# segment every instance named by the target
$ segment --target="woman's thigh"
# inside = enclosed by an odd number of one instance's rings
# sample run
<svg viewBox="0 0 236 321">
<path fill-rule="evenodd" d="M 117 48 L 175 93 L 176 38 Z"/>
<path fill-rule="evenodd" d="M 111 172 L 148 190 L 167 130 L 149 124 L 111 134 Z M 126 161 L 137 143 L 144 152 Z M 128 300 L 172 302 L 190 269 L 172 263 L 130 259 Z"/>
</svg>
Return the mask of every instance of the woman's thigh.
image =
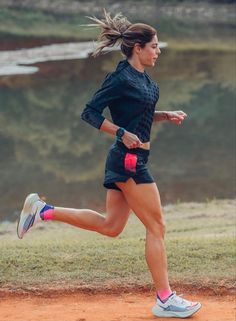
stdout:
<svg viewBox="0 0 236 321">
<path fill-rule="evenodd" d="M 107 191 L 106 202 L 106 222 L 108 226 L 112 226 L 115 230 L 119 230 L 122 231 L 129 217 L 130 213 L 130 208 L 122 192 L 117 190 L 110 189 Z"/>
<path fill-rule="evenodd" d="M 150 183 L 136 184 L 134 180 L 131 178 L 124 182 L 117 182 L 116 184 L 122 191 L 124 195 L 126 200 L 130 207 L 145 226 L 147 229 L 152 230 L 160 227 L 160 225 L 164 226 L 164 221 L 162 213 L 161 203 L 160 196 L 156 183 Z"/>
</svg>

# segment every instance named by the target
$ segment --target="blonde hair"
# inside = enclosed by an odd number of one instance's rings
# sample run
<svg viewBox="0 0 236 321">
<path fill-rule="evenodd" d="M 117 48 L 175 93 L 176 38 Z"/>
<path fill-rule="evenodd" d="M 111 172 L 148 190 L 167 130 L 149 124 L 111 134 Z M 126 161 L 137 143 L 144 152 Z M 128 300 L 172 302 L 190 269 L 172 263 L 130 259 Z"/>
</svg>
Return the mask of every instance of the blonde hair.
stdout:
<svg viewBox="0 0 236 321">
<path fill-rule="evenodd" d="M 92 27 L 97 27 L 101 29 L 101 33 L 98 37 L 98 43 L 97 47 L 93 53 L 94 58 L 100 54 L 105 47 L 112 47 L 118 43 L 120 43 L 120 47 L 123 54 L 128 58 L 132 56 L 133 50 L 135 43 L 139 43 L 141 47 L 144 47 L 146 43 L 151 41 L 156 34 L 156 30 L 152 27 L 146 24 L 141 23 L 137 23 L 133 24 L 124 16 L 120 13 L 116 14 L 112 19 L 110 12 L 109 14 L 104 8 L 104 19 L 99 19 L 94 16 L 89 18 L 96 23 L 86 25 Z"/>
</svg>

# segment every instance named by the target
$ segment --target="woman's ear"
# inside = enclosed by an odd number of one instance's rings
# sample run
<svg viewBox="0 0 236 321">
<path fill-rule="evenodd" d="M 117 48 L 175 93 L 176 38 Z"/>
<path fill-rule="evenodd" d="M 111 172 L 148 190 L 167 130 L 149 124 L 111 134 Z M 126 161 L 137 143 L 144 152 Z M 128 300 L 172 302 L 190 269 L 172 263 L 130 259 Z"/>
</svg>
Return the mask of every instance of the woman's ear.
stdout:
<svg viewBox="0 0 236 321">
<path fill-rule="evenodd" d="M 141 50 L 140 44 L 139 43 L 135 43 L 134 48 L 133 49 L 136 54 L 139 54 Z"/>
</svg>

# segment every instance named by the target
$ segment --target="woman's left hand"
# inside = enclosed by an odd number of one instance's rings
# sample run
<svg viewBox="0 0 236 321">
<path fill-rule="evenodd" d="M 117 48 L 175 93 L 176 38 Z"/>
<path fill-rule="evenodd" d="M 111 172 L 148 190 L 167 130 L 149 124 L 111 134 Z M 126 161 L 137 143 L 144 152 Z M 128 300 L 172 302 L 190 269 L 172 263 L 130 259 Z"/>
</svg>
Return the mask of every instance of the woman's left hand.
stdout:
<svg viewBox="0 0 236 321">
<path fill-rule="evenodd" d="M 168 119 L 169 121 L 174 123 L 180 125 L 187 116 L 187 114 L 182 111 L 169 111 L 167 112 L 166 113 L 167 117 L 167 121 Z"/>
</svg>

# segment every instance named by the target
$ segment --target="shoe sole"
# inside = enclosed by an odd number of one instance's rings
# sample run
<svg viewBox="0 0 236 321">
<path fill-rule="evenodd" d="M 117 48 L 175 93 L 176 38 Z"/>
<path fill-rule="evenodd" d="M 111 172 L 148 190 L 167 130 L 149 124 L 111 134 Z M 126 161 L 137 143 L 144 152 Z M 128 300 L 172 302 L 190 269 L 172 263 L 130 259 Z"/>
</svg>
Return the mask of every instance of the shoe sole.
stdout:
<svg viewBox="0 0 236 321">
<path fill-rule="evenodd" d="M 23 225 L 22 221 L 24 223 L 29 214 L 31 214 L 32 206 L 36 201 L 40 199 L 37 193 L 32 193 L 27 196 L 24 203 L 23 208 L 19 217 L 17 225 L 17 235 L 19 239 L 22 239 L 25 233 L 22 235 L 20 232 L 20 230 Z"/>
<path fill-rule="evenodd" d="M 191 316 L 197 312 L 201 308 L 201 304 L 199 302 L 195 309 L 184 312 L 164 311 L 160 308 L 155 306 L 152 310 L 152 312 L 155 316 L 160 317 L 169 317 L 183 318 L 187 318 Z"/>
</svg>

